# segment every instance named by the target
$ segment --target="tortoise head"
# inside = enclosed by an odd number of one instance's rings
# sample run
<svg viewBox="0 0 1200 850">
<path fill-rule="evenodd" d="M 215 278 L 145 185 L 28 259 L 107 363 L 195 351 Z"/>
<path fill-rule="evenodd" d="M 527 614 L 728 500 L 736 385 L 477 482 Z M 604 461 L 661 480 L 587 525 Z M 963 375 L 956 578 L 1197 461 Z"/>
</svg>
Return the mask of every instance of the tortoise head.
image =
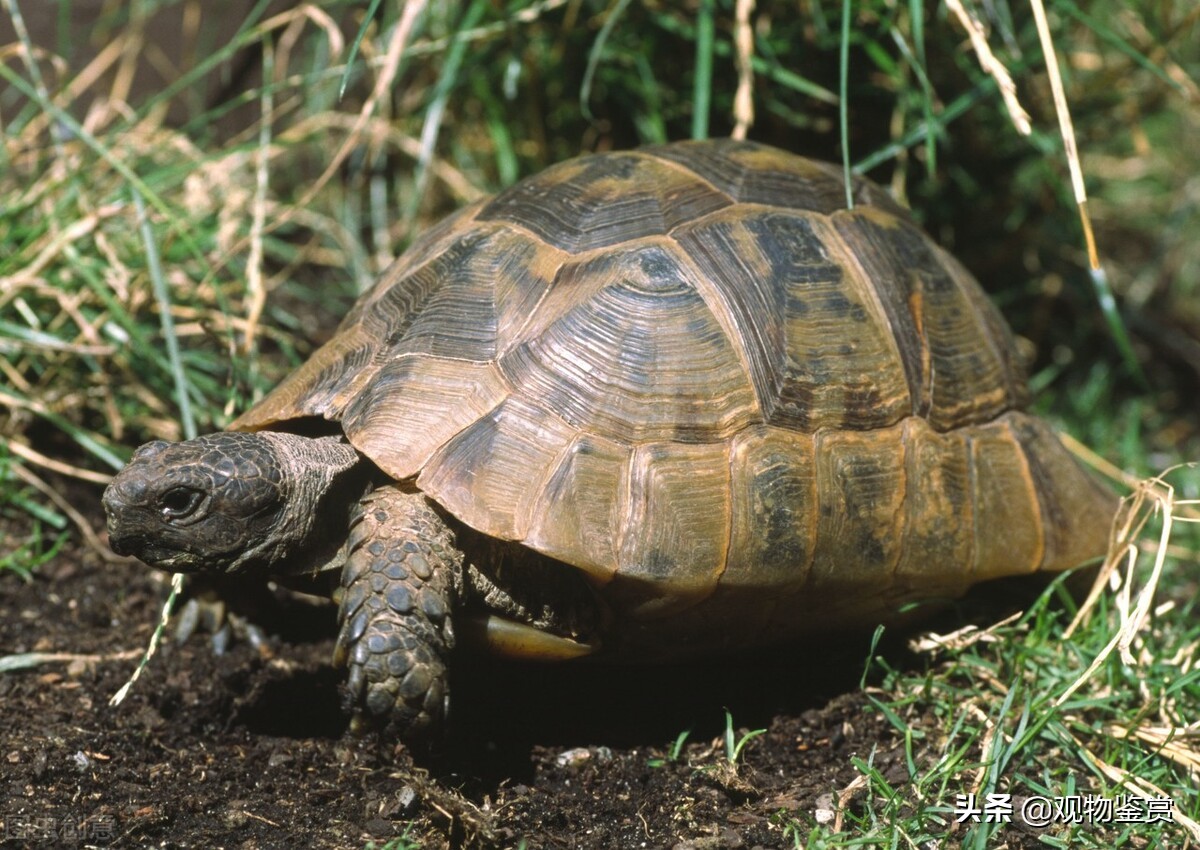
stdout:
<svg viewBox="0 0 1200 850">
<path fill-rule="evenodd" d="M 313 439 L 282 434 L 229 432 L 212 434 L 177 443 L 155 441 L 142 446 L 106 489 L 103 498 L 112 551 L 134 556 L 156 568 L 179 572 L 276 573 L 289 556 L 303 549 L 314 527 L 319 502 L 338 474 L 360 460 L 352 448 L 331 438 Z"/>
</svg>

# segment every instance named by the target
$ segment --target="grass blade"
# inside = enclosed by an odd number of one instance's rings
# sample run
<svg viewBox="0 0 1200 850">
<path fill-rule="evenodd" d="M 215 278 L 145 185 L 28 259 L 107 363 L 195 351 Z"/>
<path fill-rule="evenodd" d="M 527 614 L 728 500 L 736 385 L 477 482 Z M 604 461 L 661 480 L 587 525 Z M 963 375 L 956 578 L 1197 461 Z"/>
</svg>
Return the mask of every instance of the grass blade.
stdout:
<svg viewBox="0 0 1200 850">
<path fill-rule="evenodd" d="M 198 435 L 189 397 L 189 384 L 181 359 L 178 339 L 175 330 L 169 294 L 163 274 L 156 243 L 146 215 L 145 205 L 136 187 L 130 187 L 137 212 L 140 230 L 145 248 L 147 264 L 160 314 L 161 325 L 174 377 L 181 424 L 185 438 L 190 440 Z"/>
<path fill-rule="evenodd" d="M 848 93 L 849 79 L 849 52 L 850 40 L 851 0 L 842 0 L 842 21 L 839 52 L 839 123 L 846 202 L 847 209 L 853 209 L 853 199 L 849 137 Z"/>
<path fill-rule="evenodd" d="M 692 105 L 692 138 L 696 140 L 708 139 L 711 97 L 714 44 L 714 0 L 701 0 L 698 16 L 695 61 L 695 70 Z"/>
<path fill-rule="evenodd" d="M 589 52 L 588 60 L 580 87 L 580 108 L 582 115 L 590 120 L 592 116 L 589 105 L 592 84 L 596 70 L 602 57 L 605 45 L 615 26 L 629 5 L 630 0 L 618 0 L 606 18 Z"/>
<path fill-rule="evenodd" d="M 415 171 L 414 186 L 405 213 L 405 221 L 410 223 L 415 217 L 422 199 L 450 94 L 458 77 L 468 42 L 465 34 L 476 26 L 489 6 L 485 0 L 474 0 L 469 7 L 448 52 L 423 123 L 420 142 L 421 146 Z"/>
<path fill-rule="evenodd" d="M 358 30 L 348 53 L 343 74 L 338 91 L 338 101 L 343 98 L 350 79 L 356 58 L 362 42 L 371 23 L 380 5 L 381 0 L 372 0 L 364 15 L 362 23 Z"/>
</svg>

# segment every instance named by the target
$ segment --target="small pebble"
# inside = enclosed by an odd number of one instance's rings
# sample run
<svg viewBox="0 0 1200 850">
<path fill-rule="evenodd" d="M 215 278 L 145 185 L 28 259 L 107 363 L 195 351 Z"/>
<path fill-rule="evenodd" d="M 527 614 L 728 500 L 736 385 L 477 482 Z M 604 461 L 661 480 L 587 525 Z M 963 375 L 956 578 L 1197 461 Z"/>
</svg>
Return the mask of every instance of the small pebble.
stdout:
<svg viewBox="0 0 1200 850">
<path fill-rule="evenodd" d="M 416 791 L 410 786 L 406 786 L 400 790 L 397 796 L 397 802 L 401 811 L 406 811 L 412 807 L 417 797 Z"/>
<path fill-rule="evenodd" d="M 828 793 L 818 796 L 816 803 L 816 808 L 814 812 L 814 817 L 818 824 L 825 825 L 833 822 L 836 816 L 836 812 L 833 800 L 833 795 Z"/>
<path fill-rule="evenodd" d="M 558 767 L 576 768 L 589 761 L 594 761 L 600 764 L 604 764 L 612 761 L 613 757 L 611 749 L 603 746 L 593 748 L 581 747 L 564 751 L 555 757 L 555 762 Z"/>
<path fill-rule="evenodd" d="M 592 753 L 588 748 L 582 747 L 567 750 L 557 755 L 555 759 L 555 764 L 559 767 L 565 767 L 576 768 L 584 764 L 592 759 Z"/>
</svg>

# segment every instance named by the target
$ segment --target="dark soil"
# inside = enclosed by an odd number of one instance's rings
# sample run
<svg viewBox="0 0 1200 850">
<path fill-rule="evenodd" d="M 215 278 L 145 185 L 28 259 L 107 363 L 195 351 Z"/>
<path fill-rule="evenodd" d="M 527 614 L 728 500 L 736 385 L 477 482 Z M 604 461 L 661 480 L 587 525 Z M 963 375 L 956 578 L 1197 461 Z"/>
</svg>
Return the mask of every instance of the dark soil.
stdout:
<svg viewBox="0 0 1200 850">
<path fill-rule="evenodd" d="M 551 848 L 765 848 L 802 846 L 819 814 L 860 775 L 851 759 L 869 760 L 900 790 L 908 783 L 903 742 L 859 687 L 869 636 L 831 638 L 768 656 L 665 668 L 531 667 L 464 661 L 457 672 L 453 728 L 439 752 L 414 756 L 393 742 L 349 736 L 339 707 L 338 676 L 328 663 L 334 637 L 332 612 L 295 599 L 284 603 L 264 648 L 240 640 L 218 657 L 204 635 L 178 645 L 168 639 L 122 706 L 107 702 L 130 675 L 153 628 L 168 585 L 165 578 L 133 562 L 108 562 L 96 553 L 75 548 L 42 567 L 29 584 L 13 574 L 0 574 L 0 656 L 31 652 L 64 654 L 24 670 L 0 674 L 0 842 L 7 846 L 218 847 L 363 847 L 407 834 L 413 845 Z M 727 762 L 723 739 L 727 707 L 740 737 L 746 730 L 767 729 L 747 744 L 736 769 Z M 1014 829 L 1008 847 L 1034 846 L 1034 838 Z M 678 757 L 671 759 L 672 744 L 685 729 L 691 731 Z M 926 746 L 937 746 L 937 726 L 930 718 Z M 891 648 L 892 664 L 918 663 Z M 864 811 L 861 792 L 850 805 Z"/>
</svg>

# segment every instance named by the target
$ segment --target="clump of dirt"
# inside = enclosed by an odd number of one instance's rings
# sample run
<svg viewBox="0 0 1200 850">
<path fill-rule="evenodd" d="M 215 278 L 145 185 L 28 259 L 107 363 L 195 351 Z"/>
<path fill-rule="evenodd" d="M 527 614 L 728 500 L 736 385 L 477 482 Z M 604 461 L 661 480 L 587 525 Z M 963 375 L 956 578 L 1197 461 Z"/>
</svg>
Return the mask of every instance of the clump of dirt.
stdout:
<svg viewBox="0 0 1200 850">
<path fill-rule="evenodd" d="M 902 741 L 858 687 L 870 640 L 864 635 L 832 638 L 768 655 L 668 667 L 526 666 L 466 661 L 457 672 L 452 733 L 437 751 L 414 756 L 393 741 L 348 737 L 331 657 L 334 618 L 304 602 L 284 609 L 283 624 L 262 648 L 243 640 L 217 656 L 203 636 L 178 645 L 168 640 L 122 706 L 111 708 L 107 700 L 130 675 L 157 619 L 167 579 L 133 562 L 109 562 L 89 550 L 64 550 L 28 583 L 11 574 L 0 575 L 0 656 L 40 652 L 39 664 L 0 674 L 0 829 L 6 846 L 363 847 L 405 835 L 420 847 L 663 848 L 682 850 L 795 846 L 818 821 L 832 816 L 834 797 L 860 776 L 851 758 L 869 760 L 898 787 L 908 782 Z M 737 738 L 759 729 L 731 765 L 723 742 L 728 709 Z"/>
</svg>

